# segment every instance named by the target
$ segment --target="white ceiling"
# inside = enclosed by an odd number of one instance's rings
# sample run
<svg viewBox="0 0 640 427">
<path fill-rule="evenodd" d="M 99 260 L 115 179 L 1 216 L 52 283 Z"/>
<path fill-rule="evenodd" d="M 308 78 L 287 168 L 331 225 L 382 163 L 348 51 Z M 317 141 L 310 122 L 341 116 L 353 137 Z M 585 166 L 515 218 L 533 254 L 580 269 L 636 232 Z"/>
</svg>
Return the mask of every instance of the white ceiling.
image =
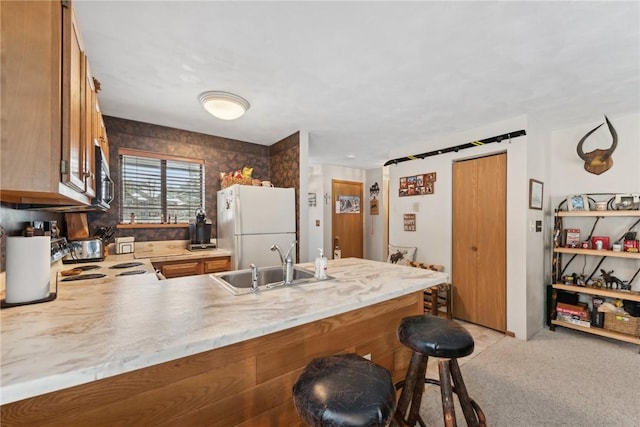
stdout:
<svg viewBox="0 0 640 427">
<path fill-rule="evenodd" d="M 75 8 L 92 72 L 103 85 L 99 96 L 102 112 L 108 115 L 257 143 L 268 146 L 301 129 L 310 132 L 310 162 L 365 168 L 380 166 L 394 153 L 409 156 L 400 147 L 425 142 L 423 152 L 438 148 L 437 136 L 527 114 L 551 130 L 602 120 L 602 116 L 640 111 L 640 1 L 555 2 L 379 2 L 359 1 L 339 2 L 139 1 L 135 2 L 75 0 Z M 252 104 L 244 118 L 224 122 L 211 116 L 198 104 L 198 94 L 211 90 L 230 91 L 247 99 Z"/>
</svg>

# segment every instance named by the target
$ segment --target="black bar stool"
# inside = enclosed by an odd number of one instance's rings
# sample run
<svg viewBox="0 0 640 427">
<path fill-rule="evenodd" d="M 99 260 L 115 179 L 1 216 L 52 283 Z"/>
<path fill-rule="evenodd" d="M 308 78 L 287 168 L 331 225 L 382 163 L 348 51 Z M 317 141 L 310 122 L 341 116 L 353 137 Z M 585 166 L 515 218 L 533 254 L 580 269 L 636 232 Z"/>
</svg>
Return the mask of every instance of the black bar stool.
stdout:
<svg viewBox="0 0 640 427">
<path fill-rule="evenodd" d="M 457 394 L 464 416 L 468 426 L 486 426 L 486 418 L 478 404 L 469 397 L 456 359 L 471 354 L 474 349 L 474 340 L 467 330 L 455 321 L 430 315 L 419 315 L 403 318 L 398 329 L 398 337 L 401 343 L 413 350 L 411 359 L 405 379 L 397 384 L 396 388 L 402 388 L 395 415 L 396 421 L 409 426 L 425 425 L 419 414 L 420 406 L 425 383 L 440 385 L 445 427 L 457 426 L 452 392 Z M 427 361 L 430 356 L 446 359 L 438 362 L 439 380 L 426 378 Z"/>
<path fill-rule="evenodd" d="M 387 426 L 393 418 L 396 401 L 396 394 L 390 371 L 356 354 L 341 354 L 314 359 L 306 366 L 293 387 L 294 405 L 299 416 L 307 425 L 316 427 L 340 427 Z"/>
</svg>

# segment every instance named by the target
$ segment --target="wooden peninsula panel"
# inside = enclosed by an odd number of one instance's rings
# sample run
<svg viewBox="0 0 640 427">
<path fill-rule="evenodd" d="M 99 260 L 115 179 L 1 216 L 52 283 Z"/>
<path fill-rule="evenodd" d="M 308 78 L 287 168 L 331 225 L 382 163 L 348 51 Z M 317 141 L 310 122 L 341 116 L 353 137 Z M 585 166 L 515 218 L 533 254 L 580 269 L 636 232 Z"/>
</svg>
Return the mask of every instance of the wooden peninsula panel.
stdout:
<svg viewBox="0 0 640 427">
<path fill-rule="evenodd" d="M 411 351 L 401 345 L 396 338 L 396 329 L 403 317 L 423 313 L 423 292 L 419 291 L 367 307 L 216 349 L 58 391 L 0 406 L 2 426 L 54 426 L 85 425 L 97 426 L 140 425 L 169 426 L 254 426 L 258 425 L 285 426 L 301 425 L 293 407 L 291 390 L 302 369 L 312 358 L 343 352 L 355 352 L 362 355 L 371 354 L 372 360 L 392 371 L 395 382 L 404 377 Z"/>
</svg>

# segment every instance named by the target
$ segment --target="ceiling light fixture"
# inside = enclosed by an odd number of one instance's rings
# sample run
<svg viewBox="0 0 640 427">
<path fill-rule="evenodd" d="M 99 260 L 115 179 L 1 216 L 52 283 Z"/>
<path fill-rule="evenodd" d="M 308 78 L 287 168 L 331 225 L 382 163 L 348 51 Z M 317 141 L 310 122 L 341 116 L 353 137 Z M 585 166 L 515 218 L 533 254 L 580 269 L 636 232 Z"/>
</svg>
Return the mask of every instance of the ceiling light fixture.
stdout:
<svg viewBox="0 0 640 427">
<path fill-rule="evenodd" d="M 237 95 L 226 92 L 216 91 L 203 92 L 199 97 L 200 102 L 207 111 L 213 116 L 223 120 L 233 120 L 241 117 L 249 109 L 250 105 L 248 101 Z"/>
</svg>

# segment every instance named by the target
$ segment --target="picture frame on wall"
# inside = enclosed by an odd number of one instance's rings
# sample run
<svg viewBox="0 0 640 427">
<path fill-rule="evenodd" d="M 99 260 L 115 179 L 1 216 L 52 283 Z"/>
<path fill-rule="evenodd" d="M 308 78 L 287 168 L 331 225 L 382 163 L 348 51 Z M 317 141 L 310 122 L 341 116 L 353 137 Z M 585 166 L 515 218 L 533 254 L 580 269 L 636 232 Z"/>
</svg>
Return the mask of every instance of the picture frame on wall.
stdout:
<svg viewBox="0 0 640 427">
<path fill-rule="evenodd" d="M 540 181 L 533 179 L 529 179 L 529 209 L 542 210 L 543 208 L 543 188 L 544 184 Z"/>
<path fill-rule="evenodd" d="M 430 173 L 401 177 L 399 179 L 399 197 L 411 196 L 426 195 L 434 194 L 434 187 L 436 179 L 436 175 L 435 171 Z"/>
<path fill-rule="evenodd" d="M 590 211 L 588 197 L 585 195 L 572 195 L 567 197 L 567 209 L 570 211 Z"/>
</svg>

